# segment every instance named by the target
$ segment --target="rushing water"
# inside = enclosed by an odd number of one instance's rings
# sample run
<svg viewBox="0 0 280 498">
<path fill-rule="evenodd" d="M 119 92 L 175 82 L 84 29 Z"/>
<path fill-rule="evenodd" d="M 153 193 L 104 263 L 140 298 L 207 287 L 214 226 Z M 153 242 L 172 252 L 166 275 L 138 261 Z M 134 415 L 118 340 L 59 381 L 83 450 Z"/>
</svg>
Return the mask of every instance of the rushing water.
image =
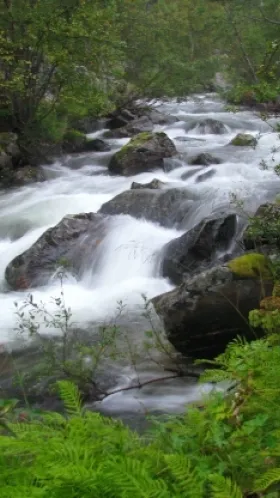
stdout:
<svg viewBox="0 0 280 498">
<path fill-rule="evenodd" d="M 132 181 L 147 183 L 155 177 L 172 186 L 186 187 L 198 195 L 199 201 L 195 202 L 189 220 L 189 229 L 212 212 L 230 209 L 230 200 L 232 193 L 245 202 L 245 208 L 253 211 L 261 202 L 273 198 L 280 189 L 280 182 L 272 167 L 280 161 L 280 153 L 271 151 L 278 146 L 278 134 L 273 131 L 274 119 L 266 123 L 249 111 L 230 113 L 225 110 L 222 102 L 214 95 L 201 95 L 180 103 L 173 101 L 160 103 L 159 110 L 176 116 L 181 120 L 170 126 L 155 128 L 167 133 L 174 141 L 181 155 L 179 159 L 168 161 L 167 172 L 161 170 L 141 174 L 129 178 L 108 176 L 106 166 L 112 154 L 129 140 L 108 140 L 112 148 L 111 152 L 89 154 L 65 158 L 64 163 L 58 162 L 45 168 L 48 181 L 30 186 L 0 193 L 0 284 L 1 316 L 0 341 L 5 344 L 15 338 L 14 300 L 19 302 L 24 299 L 24 292 L 8 292 L 4 277 L 5 266 L 17 255 L 29 247 L 46 229 L 60 221 L 64 215 L 98 210 L 102 204 L 130 187 Z M 70 279 L 64 282 L 65 301 L 71 308 L 75 322 L 82 328 L 88 328 L 90 323 L 108 321 L 116 313 L 117 303 L 122 300 L 127 316 L 138 316 L 143 302 L 142 293 L 149 298 L 172 289 L 172 284 L 158 274 L 157 252 L 165 244 L 180 234 L 174 229 L 167 229 L 144 220 L 137 220 L 127 215 L 114 218 L 112 228 L 102 243 L 102 251 L 96 271 L 89 263 L 80 282 Z M 131 411 L 147 409 L 181 410 L 184 404 L 198 396 L 198 387 L 181 379 L 148 386 L 139 392 L 129 391 L 106 398 L 101 408 L 111 411 Z M 189 170 L 188 157 L 201 152 L 208 152 L 221 159 L 222 164 L 203 168 L 203 173 L 213 168 L 216 173 L 210 178 L 197 184 L 196 180 L 201 168 L 193 168 L 194 175 L 185 180 L 180 177 Z M 229 141 L 239 132 L 248 132 L 260 137 L 256 149 L 229 146 Z M 215 118 L 226 125 L 227 133 L 221 135 L 201 134 L 198 124 L 206 118 Z M 33 291 L 34 299 L 46 302 L 59 293 L 58 283 L 51 282 L 48 286 Z M 141 371 L 141 378 L 150 378 L 158 373 L 146 365 Z M 125 366 L 122 371 L 122 384 L 127 385 L 131 381 L 129 368 Z M 137 332 L 134 328 L 131 332 L 133 340 L 137 341 Z M 90 135 L 102 137 L 105 129 Z M 260 162 L 266 161 L 267 169 L 260 169 Z"/>
</svg>

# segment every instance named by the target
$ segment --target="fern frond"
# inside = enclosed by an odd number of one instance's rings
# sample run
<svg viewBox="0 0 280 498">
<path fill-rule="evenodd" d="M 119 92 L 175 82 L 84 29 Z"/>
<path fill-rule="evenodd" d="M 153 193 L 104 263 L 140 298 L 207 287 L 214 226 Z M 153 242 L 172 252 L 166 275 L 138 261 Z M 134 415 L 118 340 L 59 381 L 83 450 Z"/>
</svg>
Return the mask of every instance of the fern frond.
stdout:
<svg viewBox="0 0 280 498">
<path fill-rule="evenodd" d="M 165 456 L 165 460 L 167 464 L 168 468 L 167 469 L 171 474 L 174 480 L 174 490 L 180 492 L 179 496 L 182 498 L 203 498 L 203 485 L 204 483 L 200 476 L 197 475 L 196 471 L 192 468 L 190 460 L 184 455 L 178 454 L 174 454 Z"/>
<path fill-rule="evenodd" d="M 268 471 L 258 479 L 256 480 L 254 488 L 256 489 L 252 490 L 256 492 L 261 492 L 266 490 L 269 488 L 273 485 L 280 482 L 280 468 L 275 468 Z"/>
<path fill-rule="evenodd" d="M 200 378 L 200 382 L 213 382 L 215 383 L 220 382 L 231 379 L 230 373 L 221 369 L 210 369 L 208 370 L 207 370 L 202 374 Z"/>
<path fill-rule="evenodd" d="M 226 478 L 218 474 L 214 474 L 209 478 L 211 486 L 211 498 L 243 498 L 243 493 L 239 486 L 229 478 Z"/>
<path fill-rule="evenodd" d="M 77 386 L 69 381 L 63 380 L 57 382 L 58 387 L 60 396 L 63 402 L 67 412 L 69 416 L 82 416 L 82 404 L 80 395 Z"/>
</svg>

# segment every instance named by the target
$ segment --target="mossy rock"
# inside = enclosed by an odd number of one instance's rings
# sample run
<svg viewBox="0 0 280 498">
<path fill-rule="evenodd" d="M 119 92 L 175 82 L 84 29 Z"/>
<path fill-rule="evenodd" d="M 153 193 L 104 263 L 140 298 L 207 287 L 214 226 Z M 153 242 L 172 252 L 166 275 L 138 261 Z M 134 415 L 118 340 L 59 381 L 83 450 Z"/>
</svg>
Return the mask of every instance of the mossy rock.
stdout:
<svg viewBox="0 0 280 498">
<path fill-rule="evenodd" d="M 0 146 L 7 146 L 11 143 L 15 143 L 16 142 L 18 137 L 17 136 L 15 133 L 9 132 L 3 132 L 1 133 L 0 134 Z"/>
<path fill-rule="evenodd" d="M 227 265 L 234 275 L 236 277 L 241 278 L 257 278 L 261 279 L 270 280 L 273 278 L 271 270 L 271 264 L 269 258 L 262 254 L 258 253 L 249 253 L 236 258 L 230 261 Z"/>
<path fill-rule="evenodd" d="M 236 136 L 230 143 L 230 145 L 237 146 L 246 146 L 255 147 L 257 144 L 257 140 L 253 135 L 240 133 L 236 135 Z"/>
<path fill-rule="evenodd" d="M 121 148 L 112 158 L 109 164 L 109 169 L 111 173 L 129 176 L 155 169 L 163 168 L 164 164 L 164 158 L 173 157 L 177 152 L 174 144 L 165 133 L 142 132 L 131 139 L 129 143 Z"/>
</svg>

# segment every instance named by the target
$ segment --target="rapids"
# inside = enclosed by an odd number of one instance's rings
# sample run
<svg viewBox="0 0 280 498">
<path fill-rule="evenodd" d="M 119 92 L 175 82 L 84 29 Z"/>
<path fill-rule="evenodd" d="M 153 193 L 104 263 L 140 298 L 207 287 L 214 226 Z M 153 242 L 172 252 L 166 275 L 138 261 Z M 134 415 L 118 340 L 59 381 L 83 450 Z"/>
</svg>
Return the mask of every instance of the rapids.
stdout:
<svg viewBox="0 0 280 498">
<path fill-rule="evenodd" d="M 198 194 L 199 201 L 195 202 L 189 217 L 189 229 L 214 211 L 229 211 L 232 194 L 243 201 L 246 210 L 251 213 L 261 202 L 272 199 L 280 190 L 280 181 L 272 169 L 280 160 L 278 133 L 273 129 L 276 119 L 272 118 L 265 122 L 249 110 L 230 114 L 216 95 L 207 94 L 195 96 L 183 102 L 170 101 L 157 103 L 157 108 L 163 112 L 177 116 L 180 121 L 168 126 L 155 127 L 155 131 L 164 131 L 173 139 L 182 159 L 168 160 L 166 171 L 161 170 L 140 174 L 129 178 L 108 176 L 106 166 L 112 154 L 130 139 L 108 140 L 112 150 L 108 152 L 66 157 L 50 166 L 44 166 L 47 181 L 13 190 L 0 192 L 0 304 L 1 310 L 0 343 L 9 345 L 16 341 L 14 303 L 24 300 L 25 293 L 9 291 L 5 282 L 4 274 L 7 264 L 16 256 L 28 248 L 48 228 L 58 223 L 64 215 L 85 212 L 96 212 L 102 204 L 130 187 L 133 181 L 147 183 L 155 177 L 174 186 L 185 187 Z M 156 255 L 162 246 L 180 234 L 176 229 L 167 229 L 144 220 L 137 220 L 129 216 L 119 216 L 114 219 L 112 229 L 102 242 L 98 258 L 97 270 L 93 272 L 94 261 L 85 268 L 82 279 L 78 282 L 70 278 L 64 282 L 65 299 L 73 314 L 73 319 L 81 329 L 90 329 L 92 323 L 105 323 L 112 320 L 120 300 L 124 304 L 128 322 L 130 315 L 138 326 L 131 328 L 131 340 L 137 342 L 140 332 L 137 328 L 145 326 L 138 317 L 143 311 L 143 293 L 149 298 L 172 289 L 171 283 L 161 277 Z M 100 404 L 100 409 L 111 413 L 138 412 L 145 410 L 180 411 L 187 402 L 197 398 L 202 388 L 197 387 L 193 381 L 178 379 L 159 383 L 151 384 L 140 390 L 127 391 L 109 397 Z M 191 168 L 188 164 L 188 156 L 209 151 L 223 163 L 203 168 L 203 173 L 214 168 L 215 174 L 209 179 L 196 184 L 199 167 L 193 167 L 194 175 L 182 181 L 181 176 Z M 219 135 L 199 133 L 198 123 L 209 117 L 225 124 L 227 133 Z M 259 137 L 256 149 L 228 146 L 229 142 L 239 132 L 250 133 Z M 46 303 L 59 294 L 59 285 L 51 281 L 48 286 L 32 291 L 35 301 L 41 300 Z M 140 379 L 146 379 L 158 375 L 155 367 L 146 363 L 139 371 Z M 120 366 L 121 381 L 119 385 L 127 386 L 132 380 L 129 365 Z M 106 130 L 100 130 L 89 136 L 101 138 Z M 260 167 L 261 160 L 268 164 L 266 170 Z M 203 386 L 204 391 L 211 386 Z"/>
</svg>

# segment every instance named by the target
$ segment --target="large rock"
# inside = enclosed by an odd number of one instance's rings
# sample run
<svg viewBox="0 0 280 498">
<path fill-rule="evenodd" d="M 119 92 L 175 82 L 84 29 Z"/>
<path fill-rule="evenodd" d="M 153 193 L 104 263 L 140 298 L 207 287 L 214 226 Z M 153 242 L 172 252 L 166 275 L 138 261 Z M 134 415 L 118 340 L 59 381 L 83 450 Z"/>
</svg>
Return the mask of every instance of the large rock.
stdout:
<svg viewBox="0 0 280 498">
<path fill-rule="evenodd" d="M 114 116 L 107 122 L 107 126 L 112 130 L 106 134 L 111 138 L 118 138 L 130 136 L 143 132 L 152 131 L 155 125 L 167 125 L 172 124 L 179 120 L 174 116 L 168 115 L 160 112 L 155 109 L 147 107 L 148 108 L 136 108 L 131 110 L 125 109 L 120 111 L 116 111 Z"/>
<path fill-rule="evenodd" d="M 99 212 L 103 214 L 112 215 L 127 214 L 139 219 L 144 219 L 158 223 L 166 227 L 176 227 L 180 228 L 184 227 L 189 215 L 189 212 L 196 198 L 194 194 L 185 189 L 170 188 L 170 189 L 155 190 L 151 189 L 138 189 L 125 191 L 103 205 Z"/>
<path fill-rule="evenodd" d="M 224 134 L 228 132 L 227 127 L 221 122 L 217 120 L 211 118 L 207 118 L 199 123 L 196 127 L 197 130 L 202 134 Z"/>
<path fill-rule="evenodd" d="M 44 175 L 41 168 L 27 164 L 26 159 L 22 153 L 18 143 L 18 136 L 13 133 L 5 132 L 7 133 L 0 133 L 0 188 L 5 188 L 10 187 L 21 186 L 44 180 Z"/>
<path fill-rule="evenodd" d="M 249 339 L 255 338 L 255 333 L 248 323 L 248 317 L 249 311 L 259 307 L 259 303 L 262 296 L 271 294 L 272 284 L 270 280 L 265 280 L 252 274 L 238 275 L 227 266 L 218 266 L 194 276 L 172 291 L 156 297 L 152 301 L 157 312 L 162 320 L 168 339 L 178 351 L 187 356 L 198 358 L 211 358 L 224 351 L 227 344 L 239 335 L 244 336 Z"/>
<path fill-rule="evenodd" d="M 164 158 L 173 157 L 177 152 L 175 146 L 165 133 L 141 133 L 132 138 L 129 143 L 113 156 L 109 164 L 109 171 L 113 174 L 118 174 L 126 176 L 136 175 L 135 174 L 152 170 L 164 167 Z"/>
<path fill-rule="evenodd" d="M 62 148 L 63 152 L 68 153 L 94 152 L 110 151 L 110 146 L 103 141 L 104 140 L 98 139 L 91 139 L 86 136 L 86 134 L 74 129 L 69 129 L 65 134 L 63 138 Z"/>
<path fill-rule="evenodd" d="M 8 283 L 15 290 L 24 289 L 45 284 L 61 268 L 70 272 L 76 276 L 78 276 L 87 257 L 92 260 L 93 251 L 96 249 L 106 233 L 108 222 L 100 215 L 92 213 L 87 213 L 83 214 L 65 216 L 56 226 L 49 229 L 26 251 L 12 260 L 6 269 L 5 276 Z"/>
<path fill-rule="evenodd" d="M 212 168 L 212 169 L 209 170 L 197 176 L 196 181 L 196 183 L 200 183 L 205 181 L 211 178 L 216 174 L 216 170 Z"/>
<path fill-rule="evenodd" d="M 207 266 L 212 263 L 219 254 L 224 253 L 228 250 L 235 235 L 236 231 L 236 214 L 229 214 L 228 216 L 224 216 L 217 219 L 209 220 L 202 222 L 185 234 L 173 240 L 164 246 L 163 251 L 162 272 L 164 277 L 168 277 L 174 284 L 180 284 L 187 274 L 192 274 L 198 271 L 199 268 Z"/>
<path fill-rule="evenodd" d="M 220 164 L 221 162 L 221 160 L 213 156 L 209 153 L 204 153 L 201 153 L 191 159 L 189 163 L 191 165 L 199 165 L 208 166 L 214 164 Z"/>
<path fill-rule="evenodd" d="M 257 140 L 253 135 L 244 133 L 239 133 L 231 140 L 230 145 L 239 146 L 246 146 L 255 147 L 257 144 Z"/>
</svg>

